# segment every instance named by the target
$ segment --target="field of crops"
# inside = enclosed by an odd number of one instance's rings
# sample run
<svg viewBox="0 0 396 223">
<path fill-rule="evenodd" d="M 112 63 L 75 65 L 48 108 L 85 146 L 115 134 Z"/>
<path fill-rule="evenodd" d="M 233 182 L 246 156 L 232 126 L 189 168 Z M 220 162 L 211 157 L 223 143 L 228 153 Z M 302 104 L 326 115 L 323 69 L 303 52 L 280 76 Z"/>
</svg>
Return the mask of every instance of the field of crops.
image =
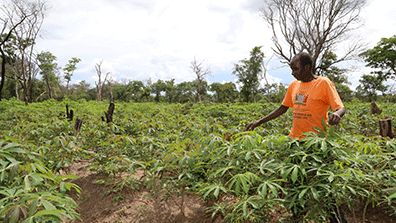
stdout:
<svg viewBox="0 0 396 223">
<path fill-rule="evenodd" d="M 80 218 L 77 202 L 69 197 L 70 191 L 79 193 L 80 187 L 72 181 L 77 176 L 56 174 L 79 160 L 90 160 L 89 168 L 107 177 L 95 183 L 110 185 L 115 193 L 127 189 L 137 190 L 144 188 L 154 193 L 162 190 L 164 199 L 190 193 L 199 194 L 208 204 L 207 212 L 214 217 L 220 217 L 225 222 L 267 222 L 274 211 L 279 209 L 290 210 L 303 206 L 307 212 L 304 218 L 313 222 L 324 222 L 331 208 L 328 203 L 335 199 L 340 206 L 347 207 L 359 222 L 365 221 L 367 208 L 378 206 L 389 219 L 396 219 L 396 140 L 378 137 L 379 119 L 396 114 L 396 104 L 378 104 L 383 111 L 382 115 L 369 115 L 369 103 L 346 103 L 347 113 L 339 125 L 328 129 L 320 134 L 310 134 L 299 142 L 287 137 L 291 127 L 291 112 L 250 132 L 244 132 L 246 125 L 275 109 L 280 104 L 216 104 L 207 102 L 194 104 L 116 103 L 112 124 L 101 120 L 109 106 L 108 102 L 65 101 L 57 102 L 53 100 L 28 105 L 16 100 L 2 101 L 0 105 L 0 220 L 4 222 L 55 222 L 70 221 Z M 73 122 L 65 118 L 66 104 L 75 112 Z M 82 120 L 81 130 L 75 134 L 74 126 L 77 118 Z M 139 171 L 145 173 L 138 179 L 130 177 Z"/>
</svg>

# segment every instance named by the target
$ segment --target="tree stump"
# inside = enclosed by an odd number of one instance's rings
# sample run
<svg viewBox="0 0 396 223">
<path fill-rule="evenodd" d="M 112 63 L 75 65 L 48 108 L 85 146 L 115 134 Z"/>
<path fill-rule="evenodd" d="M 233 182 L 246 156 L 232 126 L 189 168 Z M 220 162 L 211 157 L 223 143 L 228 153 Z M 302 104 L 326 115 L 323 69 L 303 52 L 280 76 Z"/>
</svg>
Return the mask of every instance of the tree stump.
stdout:
<svg viewBox="0 0 396 223">
<path fill-rule="evenodd" d="M 113 122 L 113 114 L 115 107 L 114 103 L 111 102 L 110 104 L 107 112 L 105 112 L 106 122 L 108 123 Z"/>
<path fill-rule="evenodd" d="M 70 121 L 74 120 L 73 119 L 73 117 L 74 113 L 72 109 L 71 108 L 69 112 L 69 106 L 70 105 L 66 104 L 66 118 Z"/>
<path fill-rule="evenodd" d="M 394 136 L 392 129 L 391 120 L 393 118 L 389 117 L 386 117 L 382 119 L 379 121 L 380 132 L 380 135 L 383 137 L 388 137 L 393 138 Z"/>
<path fill-rule="evenodd" d="M 383 113 L 382 112 L 382 111 L 377 105 L 375 102 L 372 102 L 370 106 L 370 115 L 379 114 Z"/>
<path fill-rule="evenodd" d="M 73 120 L 74 112 L 71 108 L 70 111 L 68 118 L 70 122 L 71 121 Z"/>
<path fill-rule="evenodd" d="M 76 121 L 74 128 L 74 136 L 77 136 L 81 128 L 82 122 L 83 121 L 79 118 L 77 118 Z"/>
<path fill-rule="evenodd" d="M 70 117 L 69 116 L 69 106 L 70 105 L 66 104 L 66 118 Z"/>
</svg>

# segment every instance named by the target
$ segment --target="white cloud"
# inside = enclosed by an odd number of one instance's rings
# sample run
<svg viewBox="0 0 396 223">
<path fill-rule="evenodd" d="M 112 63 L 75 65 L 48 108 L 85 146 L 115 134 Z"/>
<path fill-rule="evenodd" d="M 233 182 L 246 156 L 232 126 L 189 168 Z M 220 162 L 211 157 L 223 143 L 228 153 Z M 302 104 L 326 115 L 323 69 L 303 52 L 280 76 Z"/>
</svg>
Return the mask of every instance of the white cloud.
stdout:
<svg viewBox="0 0 396 223">
<path fill-rule="evenodd" d="M 365 22 L 364 35 L 369 40 L 369 47 L 373 47 L 383 38 L 389 38 L 395 35 L 396 25 L 396 13 L 395 15 L 396 7 L 396 2 L 393 0 L 369 0 L 367 6 L 362 13 L 362 17 Z"/>
<path fill-rule="evenodd" d="M 138 0 L 126 1 L 94 0 L 88 1 L 66 0 L 49 0 L 52 7 L 49 11 L 43 25 L 45 32 L 44 38 L 38 41 L 38 51 L 49 51 L 58 57 L 58 65 L 63 66 L 73 57 L 83 59 L 77 66 L 73 79 L 85 80 L 90 83 L 94 83 L 96 74 L 94 67 L 99 58 L 103 59 L 103 68 L 113 75 L 113 79 L 146 80 L 150 78 L 154 80 L 160 79 L 167 80 L 175 77 L 175 82 L 188 81 L 196 79 L 190 68 L 190 63 L 195 56 L 204 60 L 206 64 L 210 66 L 214 77 L 220 71 L 232 71 L 234 64 L 240 60 L 248 57 L 251 50 L 254 46 L 264 46 L 263 50 L 266 55 L 270 55 L 272 51 L 271 33 L 261 16 L 259 10 L 263 3 L 262 0 L 233 0 L 227 1 L 223 0 L 213 1 L 208 0 L 194 1 L 170 0 Z M 379 41 L 381 37 L 391 37 L 396 29 L 395 6 L 392 0 L 372 0 L 364 13 L 368 20 L 366 29 L 371 41 L 375 43 Z M 280 79 L 270 78 L 275 83 Z"/>
<path fill-rule="evenodd" d="M 275 83 L 277 84 L 281 83 L 282 79 L 274 77 L 268 74 L 267 73 L 266 79 L 268 80 L 263 79 L 260 81 L 260 85 L 261 87 L 265 87 L 265 85 L 267 84 L 267 80 L 269 85 L 270 83 L 270 85 Z"/>
</svg>

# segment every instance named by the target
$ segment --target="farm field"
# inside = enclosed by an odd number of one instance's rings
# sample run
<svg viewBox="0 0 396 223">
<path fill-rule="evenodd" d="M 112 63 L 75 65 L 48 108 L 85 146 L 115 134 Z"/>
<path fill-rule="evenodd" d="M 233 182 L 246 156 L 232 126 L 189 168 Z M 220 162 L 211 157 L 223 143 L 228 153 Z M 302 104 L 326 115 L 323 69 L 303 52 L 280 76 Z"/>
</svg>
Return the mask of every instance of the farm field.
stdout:
<svg viewBox="0 0 396 223">
<path fill-rule="evenodd" d="M 77 101 L 66 100 L 61 102 L 51 100 L 26 106 L 23 102 L 11 99 L 0 101 L 0 220 L 4 222 L 89 222 L 275 222 L 280 218 L 290 215 L 289 210 L 303 206 L 307 214 L 303 217 L 310 222 L 325 222 L 331 207 L 327 204 L 335 199 L 346 215 L 349 222 L 396 222 L 396 140 L 378 136 L 380 119 L 396 115 L 396 105 L 392 103 L 377 104 L 384 111 L 379 115 L 369 115 L 370 103 L 346 103 L 347 112 L 339 126 L 327 128 L 325 132 L 309 135 L 299 142 L 288 137 L 291 126 L 291 112 L 250 132 L 244 132 L 246 125 L 275 109 L 280 104 L 218 104 L 207 102 L 192 104 L 116 103 L 112 123 L 106 123 L 103 119 L 109 106 L 109 102 Z M 66 118 L 66 105 L 73 110 L 73 121 Z M 74 129 L 77 117 L 83 121 L 79 132 Z"/>
</svg>

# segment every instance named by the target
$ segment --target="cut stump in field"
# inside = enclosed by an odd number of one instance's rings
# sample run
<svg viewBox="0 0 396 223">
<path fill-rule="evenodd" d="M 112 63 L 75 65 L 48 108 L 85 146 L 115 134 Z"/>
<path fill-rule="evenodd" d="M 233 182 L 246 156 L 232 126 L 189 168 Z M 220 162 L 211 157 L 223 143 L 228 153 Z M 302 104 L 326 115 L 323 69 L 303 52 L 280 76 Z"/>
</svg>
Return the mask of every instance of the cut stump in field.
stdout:
<svg viewBox="0 0 396 223">
<path fill-rule="evenodd" d="M 83 121 L 79 118 L 77 118 L 76 121 L 74 128 L 74 136 L 78 136 L 77 135 L 81 128 L 82 122 Z"/>
<path fill-rule="evenodd" d="M 382 113 L 382 109 L 379 108 L 375 102 L 372 102 L 370 106 L 370 115 L 378 114 L 378 115 Z"/>
<path fill-rule="evenodd" d="M 392 129 L 392 125 L 391 123 L 392 117 L 386 117 L 382 119 L 379 122 L 380 131 L 380 135 L 383 137 L 388 137 L 393 138 L 394 136 Z"/>
<path fill-rule="evenodd" d="M 70 121 L 74 120 L 73 119 L 73 117 L 74 113 L 72 109 L 71 108 L 69 112 L 69 106 L 70 105 L 66 104 L 66 118 Z"/>
<path fill-rule="evenodd" d="M 105 112 L 106 120 L 107 123 L 113 122 L 113 114 L 115 107 L 114 103 L 111 102 L 110 104 L 107 112 Z"/>
</svg>

